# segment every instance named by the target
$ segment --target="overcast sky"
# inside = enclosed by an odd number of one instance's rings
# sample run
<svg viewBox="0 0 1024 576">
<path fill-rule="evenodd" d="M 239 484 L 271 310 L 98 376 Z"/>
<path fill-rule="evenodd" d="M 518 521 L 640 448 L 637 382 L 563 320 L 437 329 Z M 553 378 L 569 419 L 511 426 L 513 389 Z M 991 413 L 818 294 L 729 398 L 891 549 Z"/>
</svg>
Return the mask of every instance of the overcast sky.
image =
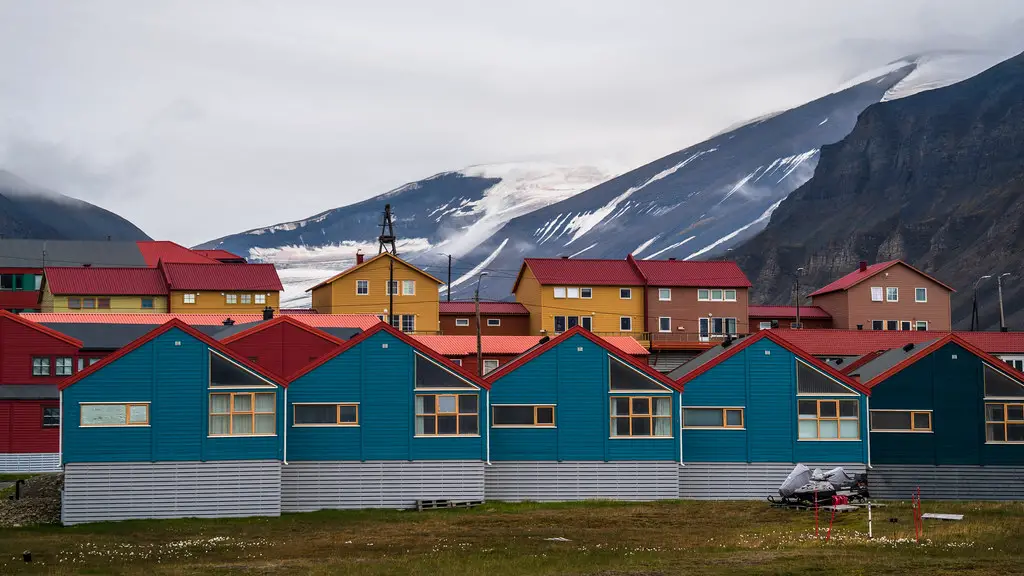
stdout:
<svg viewBox="0 0 1024 576">
<path fill-rule="evenodd" d="M 0 166 L 30 181 L 114 210 L 154 236 L 191 244 L 249 228 L 298 218 L 382 193 L 405 182 L 474 164 L 532 160 L 639 165 L 698 141 L 732 123 L 819 97 L 850 77 L 915 51 L 985 46 L 995 38 L 1024 37 L 1024 2 L 1017 0 L 707 0 L 323 1 L 0 0 Z"/>
</svg>

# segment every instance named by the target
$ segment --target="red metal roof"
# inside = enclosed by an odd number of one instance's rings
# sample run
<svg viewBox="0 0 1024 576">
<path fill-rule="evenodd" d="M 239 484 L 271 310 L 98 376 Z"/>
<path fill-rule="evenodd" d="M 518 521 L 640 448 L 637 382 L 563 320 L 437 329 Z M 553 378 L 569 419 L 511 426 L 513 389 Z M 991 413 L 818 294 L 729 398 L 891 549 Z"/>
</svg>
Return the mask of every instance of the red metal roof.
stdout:
<svg viewBox="0 0 1024 576">
<path fill-rule="evenodd" d="M 731 261 L 695 261 L 673 260 L 633 260 L 646 280 L 648 285 L 666 287 L 695 287 L 740 288 L 753 286 L 736 263 Z"/>
<path fill-rule="evenodd" d="M 682 387 L 666 375 L 656 370 L 645 361 L 638 359 L 612 344 L 607 340 L 597 336 L 579 326 L 576 326 L 543 344 L 518 357 L 488 374 L 485 379 L 492 383 L 510 373 L 574 335 L 579 335 L 593 342 L 614 355 L 620 360 L 630 365 L 659 382 L 676 391 L 682 392 Z"/>
<path fill-rule="evenodd" d="M 0 309 L 39 309 L 40 291 L 0 291 Z"/>
<path fill-rule="evenodd" d="M 750 305 L 748 308 L 748 316 L 752 318 L 796 318 L 796 306 L 760 306 Z M 819 307 L 815 306 L 800 306 L 800 314 L 802 319 L 831 319 L 831 315 L 827 312 Z"/>
<path fill-rule="evenodd" d="M 137 241 L 137 245 L 147 266 L 156 267 L 158 262 L 173 263 L 217 264 L 218 262 L 171 241 Z"/>
<path fill-rule="evenodd" d="M 245 258 L 236 254 L 220 249 L 214 249 L 210 250 L 192 250 L 192 252 L 196 253 L 206 258 L 216 260 L 245 260 Z"/>
<path fill-rule="evenodd" d="M 816 356 L 859 356 L 880 350 L 887 350 L 900 347 L 908 343 L 919 343 L 943 337 L 948 332 L 924 331 L 882 331 L 823 329 L 773 329 L 772 332 L 801 348 Z M 990 354 L 1003 354 L 1024 353 L 1024 332 L 955 332 L 959 337 Z"/>
<path fill-rule="evenodd" d="M 291 315 L 312 314 L 316 314 L 318 313 L 315 309 L 309 308 L 298 309 L 296 308 L 283 308 L 278 311 L 280 315 Z"/>
<path fill-rule="evenodd" d="M 439 353 L 448 356 L 471 356 L 476 354 L 476 337 L 471 335 L 414 335 L 413 338 Z M 481 336 L 481 346 L 483 354 L 495 355 L 520 355 L 540 344 L 540 337 L 534 336 Z M 614 346 L 624 353 L 634 356 L 646 356 L 650 353 L 633 338 L 626 336 L 619 337 L 601 337 L 604 341 Z"/>
<path fill-rule="evenodd" d="M 525 258 L 513 289 L 514 293 L 524 270 L 527 266 L 542 285 L 556 285 L 560 284 L 577 285 L 598 285 L 643 286 L 644 280 L 627 260 L 581 259 L 561 258 Z"/>
<path fill-rule="evenodd" d="M 263 321 L 263 314 L 212 314 L 114 313 L 24 313 L 19 316 L 35 323 L 90 323 L 113 324 L 162 324 L 172 319 L 176 319 L 193 326 L 205 325 L 209 326 L 222 324 L 229 316 L 237 325 Z M 365 330 L 381 322 L 376 316 L 367 314 L 309 314 L 288 316 L 306 325 L 319 328 L 356 328 Z"/>
<path fill-rule="evenodd" d="M 517 302 L 480 302 L 480 308 L 481 314 L 496 315 L 529 315 L 529 310 L 523 305 Z M 471 301 L 455 301 L 451 302 L 440 302 L 439 307 L 439 313 L 443 315 L 448 314 L 456 315 L 454 314 L 470 315 L 475 313 L 475 303 Z"/>
<path fill-rule="evenodd" d="M 160 270 L 148 268 L 105 268 L 83 267 L 46 267 L 44 271 L 45 283 L 53 294 L 62 295 L 168 295 L 168 288 Z"/>
<path fill-rule="evenodd" d="M 338 345 L 343 345 L 345 341 L 328 333 L 311 326 L 292 316 L 278 316 L 269 321 L 262 322 L 257 325 L 225 338 L 220 341 L 226 345 L 249 336 L 263 331 L 280 324 L 289 324 L 323 339 Z"/>
<path fill-rule="evenodd" d="M 199 264 L 164 263 L 162 267 L 170 290 L 254 290 L 280 291 L 284 288 L 273 264 L 225 264 L 219 263 Z"/>
<path fill-rule="evenodd" d="M 809 294 L 812 297 L 842 290 L 846 290 L 856 285 L 895 265 L 900 264 L 905 266 L 925 277 L 952 291 L 956 291 L 953 288 L 900 260 L 893 260 L 867 266 L 863 272 L 858 269 Z"/>
<path fill-rule="evenodd" d="M 923 349 L 914 353 L 901 362 L 872 378 L 867 384 L 868 388 L 873 388 L 904 369 L 915 363 L 920 359 L 929 355 L 951 341 L 985 361 L 993 368 L 1018 381 L 1024 380 L 1024 374 L 961 337 L 963 333 L 946 333 L 946 335 Z"/>
<path fill-rule="evenodd" d="M 82 348 L 83 344 L 81 341 L 45 326 L 39 325 L 21 316 L 5 310 L 0 310 L 0 318 L 6 318 L 12 321 L 65 342 L 77 348 Z"/>
<path fill-rule="evenodd" d="M 306 292 L 311 292 L 323 286 L 328 285 L 341 278 L 353 272 L 366 266 L 377 259 L 384 258 L 390 258 L 440 284 L 444 284 L 444 282 L 421 269 L 398 257 L 388 252 L 384 252 L 370 258 L 366 259 L 361 264 L 356 264 L 344 270 L 306 290 Z"/>
</svg>

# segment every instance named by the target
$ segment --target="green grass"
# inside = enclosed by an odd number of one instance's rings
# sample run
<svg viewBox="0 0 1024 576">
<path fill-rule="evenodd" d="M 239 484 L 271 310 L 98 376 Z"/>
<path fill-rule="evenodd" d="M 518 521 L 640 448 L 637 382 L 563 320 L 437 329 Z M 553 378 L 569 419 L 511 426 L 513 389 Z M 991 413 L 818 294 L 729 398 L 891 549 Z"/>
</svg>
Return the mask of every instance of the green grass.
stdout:
<svg viewBox="0 0 1024 576">
<path fill-rule="evenodd" d="M 680 502 L 657 503 L 489 504 L 473 509 L 423 512 L 377 511 L 328 511 L 257 519 L 137 521 L 64 527 L 48 526 L 0 530 L 0 573 L 95 574 L 229 574 L 252 573 L 374 575 L 417 574 L 428 576 L 542 574 L 651 575 L 660 574 L 789 574 L 808 573 L 867 574 L 1024 574 L 1024 503 L 925 503 L 926 511 L 964 513 L 961 522 L 926 521 L 924 540 L 915 542 L 911 509 L 903 502 L 875 509 L 874 540 L 866 539 L 866 511 L 837 515 L 830 543 L 823 541 L 829 517 L 822 515 L 821 542 L 815 538 L 813 513 L 773 509 L 761 502 Z M 32 550 L 34 561 L 29 567 L 20 561 L 22 550 Z M 567 537 L 568 542 L 546 540 Z"/>
<path fill-rule="evenodd" d="M 13 482 L 20 479 L 27 479 L 35 475 L 33 474 L 0 474 L 0 482 Z"/>
</svg>

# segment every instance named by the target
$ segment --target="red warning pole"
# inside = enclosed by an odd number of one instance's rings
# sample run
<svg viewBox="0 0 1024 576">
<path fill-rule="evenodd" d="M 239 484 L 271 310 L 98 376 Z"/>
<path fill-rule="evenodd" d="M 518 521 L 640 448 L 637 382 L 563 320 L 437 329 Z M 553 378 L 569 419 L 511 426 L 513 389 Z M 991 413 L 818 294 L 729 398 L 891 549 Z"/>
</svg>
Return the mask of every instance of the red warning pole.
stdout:
<svg viewBox="0 0 1024 576">
<path fill-rule="evenodd" d="M 816 539 L 820 540 L 819 519 L 819 510 L 818 493 L 816 488 L 814 494 L 815 525 Z"/>
<path fill-rule="evenodd" d="M 836 510 L 839 504 L 840 498 L 839 496 L 832 496 L 832 512 L 828 529 L 826 538 L 826 542 L 830 541 L 830 537 L 833 524 L 836 513 Z"/>
</svg>

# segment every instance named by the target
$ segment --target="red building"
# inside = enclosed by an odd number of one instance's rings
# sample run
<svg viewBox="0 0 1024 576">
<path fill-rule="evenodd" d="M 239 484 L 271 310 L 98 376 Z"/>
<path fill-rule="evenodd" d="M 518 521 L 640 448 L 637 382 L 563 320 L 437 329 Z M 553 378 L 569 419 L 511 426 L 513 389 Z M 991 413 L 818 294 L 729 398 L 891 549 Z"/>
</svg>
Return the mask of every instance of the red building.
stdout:
<svg viewBox="0 0 1024 576">
<path fill-rule="evenodd" d="M 530 312 L 523 304 L 516 302 L 480 302 L 481 335 L 529 336 L 530 332 Z M 439 324 L 442 335 L 476 335 L 475 301 L 456 301 L 454 302 L 439 302 Z"/>
<path fill-rule="evenodd" d="M 261 323 L 225 337 L 218 335 L 221 342 L 228 348 L 283 379 L 288 379 L 314 361 L 344 344 L 345 340 L 320 329 L 313 328 L 289 316 L 280 316 L 272 320 Z M 360 332 L 358 328 L 347 329 L 350 337 Z"/>
<path fill-rule="evenodd" d="M 59 469 L 59 436 L 60 408 L 57 384 L 78 370 L 77 363 L 81 342 L 63 334 L 26 320 L 0 309 L 0 472 L 47 471 Z"/>
<path fill-rule="evenodd" d="M 749 305 L 748 311 L 751 334 L 762 329 L 782 328 L 791 328 L 797 322 L 797 308 L 793 306 L 779 306 Z M 832 317 L 828 312 L 817 306 L 801 306 L 799 310 L 801 326 L 806 329 L 825 329 L 832 328 Z"/>
</svg>

